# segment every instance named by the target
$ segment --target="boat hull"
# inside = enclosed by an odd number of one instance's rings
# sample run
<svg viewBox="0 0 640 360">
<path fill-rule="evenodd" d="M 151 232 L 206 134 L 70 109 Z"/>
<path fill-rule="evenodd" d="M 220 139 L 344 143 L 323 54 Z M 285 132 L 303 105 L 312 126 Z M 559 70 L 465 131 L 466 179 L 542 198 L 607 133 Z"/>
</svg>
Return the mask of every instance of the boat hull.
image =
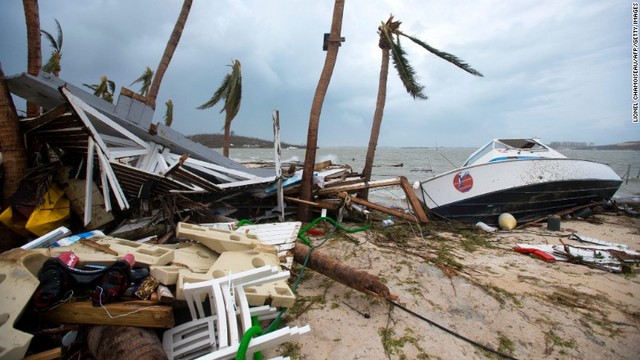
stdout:
<svg viewBox="0 0 640 360">
<path fill-rule="evenodd" d="M 510 213 L 521 223 L 533 220 L 555 213 L 564 209 L 610 199 L 621 185 L 622 179 L 607 165 L 591 161 L 570 159 L 533 159 L 507 161 L 488 163 L 457 169 L 421 182 L 417 193 L 428 209 L 440 216 L 466 223 L 484 222 L 488 224 L 496 224 L 501 213 Z"/>
</svg>

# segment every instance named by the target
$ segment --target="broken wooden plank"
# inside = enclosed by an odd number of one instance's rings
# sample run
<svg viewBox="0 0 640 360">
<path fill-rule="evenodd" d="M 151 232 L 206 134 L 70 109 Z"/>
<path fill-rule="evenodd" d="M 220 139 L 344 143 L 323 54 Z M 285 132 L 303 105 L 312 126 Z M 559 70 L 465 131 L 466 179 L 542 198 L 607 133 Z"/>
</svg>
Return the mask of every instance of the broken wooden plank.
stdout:
<svg viewBox="0 0 640 360">
<path fill-rule="evenodd" d="M 397 210 L 389 208 L 385 206 L 377 204 L 352 196 L 349 196 L 346 192 L 342 192 L 337 195 L 341 198 L 348 199 L 352 202 L 366 207 L 372 209 L 388 214 L 393 216 L 411 221 L 416 221 L 417 217 L 411 214 L 408 214 L 402 211 Z"/>
<path fill-rule="evenodd" d="M 103 305 L 103 307 L 97 306 L 93 306 L 91 300 L 66 303 L 63 304 L 42 314 L 44 319 L 55 323 L 73 323 L 129 326 L 156 328 L 172 328 L 175 324 L 172 307 L 149 301 L 134 301 L 120 302 Z"/>
<path fill-rule="evenodd" d="M 387 300 L 393 300 L 398 299 L 396 295 L 392 294 L 387 286 L 381 282 L 379 278 L 366 272 L 352 268 L 337 260 L 329 257 L 315 250 L 310 254 L 306 263 L 307 267 L 349 287 L 361 292 L 380 298 Z M 294 256 L 294 260 L 300 264 L 304 264 L 310 247 L 297 243 L 293 250 Z"/>
<path fill-rule="evenodd" d="M 22 126 L 24 133 L 28 133 L 37 129 L 55 120 L 59 117 L 69 112 L 68 106 L 65 102 L 64 104 L 58 106 L 33 119 L 24 122 Z"/>
<path fill-rule="evenodd" d="M 341 192 L 349 192 L 373 188 L 389 186 L 400 185 L 402 181 L 398 178 L 394 178 L 390 179 L 369 181 L 362 181 L 358 183 L 341 186 L 337 186 L 318 190 L 315 192 L 319 195 L 323 195 L 334 194 Z"/>
<path fill-rule="evenodd" d="M 401 185 L 410 204 L 414 212 L 415 216 L 420 223 L 425 223 L 429 221 L 427 215 L 424 210 L 420 201 L 416 195 L 413 188 L 406 177 L 400 176 Z"/>
<path fill-rule="evenodd" d="M 287 196 L 283 198 L 288 201 L 297 203 L 313 207 L 324 208 L 331 210 L 336 210 L 340 207 L 338 206 L 340 205 L 327 202 L 320 201 L 316 202 L 308 201 L 293 197 Z"/>
</svg>

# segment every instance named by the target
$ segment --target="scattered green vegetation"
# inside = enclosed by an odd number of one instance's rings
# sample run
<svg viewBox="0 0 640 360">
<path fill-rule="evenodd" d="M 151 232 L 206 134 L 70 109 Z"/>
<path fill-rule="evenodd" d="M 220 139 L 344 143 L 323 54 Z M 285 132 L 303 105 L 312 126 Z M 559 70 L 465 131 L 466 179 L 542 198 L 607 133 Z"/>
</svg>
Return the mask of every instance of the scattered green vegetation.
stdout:
<svg viewBox="0 0 640 360">
<path fill-rule="evenodd" d="M 312 309 L 314 305 L 321 305 L 318 307 L 322 308 L 326 303 L 325 295 L 323 293 L 322 295 L 310 296 L 302 296 L 298 295 L 295 302 L 293 306 L 289 308 L 285 314 L 283 321 L 286 323 L 287 322 L 297 319 L 299 316 Z"/>
<path fill-rule="evenodd" d="M 287 343 L 283 343 L 280 347 L 280 354 L 284 357 L 288 357 L 292 359 L 293 360 L 297 360 L 301 359 L 301 348 L 300 344 L 291 342 L 285 342 Z"/>
<path fill-rule="evenodd" d="M 419 346 L 419 337 L 415 336 L 413 330 L 409 328 L 405 328 L 405 335 L 394 339 L 395 331 L 391 328 L 379 328 L 378 333 L 381 337 L 382 344 L 386 354 L 393 355 L 398 355 L 400 359 L 407 359 L 407 357 L 402 350 L 406 344 L 412 344 L 419 352 L 417 359 L 427 359 L 430 357 L 425 353 L 424 349 Z"/>
<path fill-rule="evenodd" d="M 505 354 L 509 355 L 513 355 L 515 350 L 515 344 L 507 337 L 503 335 L 501 335 L 499 339 L 499 342 L 498 351 Z"/>
<path fill-rule="evenodd" d="M 480 284 L 476 284 L 483 289 L 486 293 L 492 297 L 502 305 L 504 305 L 507 299 L 512 301 L 515 306 L 519 308 L 522 307 L 522 304 L 515 294 L 497 286 L 490 284 Z"/>
<path fill-rule="evenodd" d="M 464 250 L 468 252 L 472 252 L 476 251 L 479 247 L 486 248 L 494 248 L 495 246 L 487 240 L 486 235 L 475 232 L 468 230 L 461 230 L 459 233 L 463 238 L 461 245 Z"/>
<path fill-rule="evenodd" d="M 559 351 L 560 354 L 566 354 L 565 348 L 568 349 L 575 349 L 575 342 L 572 340 L 565 340 L 556 334 L 552 330 L 545 333 L 546 353 L 550 355 L 555 347 L 564 348 Z"/>
</svg>

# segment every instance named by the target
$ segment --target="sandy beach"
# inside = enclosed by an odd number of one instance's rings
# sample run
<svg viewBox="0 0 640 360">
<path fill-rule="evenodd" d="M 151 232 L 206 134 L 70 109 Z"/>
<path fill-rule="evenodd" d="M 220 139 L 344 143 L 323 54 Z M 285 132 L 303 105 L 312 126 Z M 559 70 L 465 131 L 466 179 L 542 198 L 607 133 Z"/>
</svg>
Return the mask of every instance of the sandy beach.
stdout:
<svg viewBox="0 0 640 360">
<path fill-rule="evenodd" d="M 297 359 L 468 359 L 501 358 L 501 356 L 480 348 L 429 323 L 434 323 L 488 348 L 517 359 L 636 359 L 640 351 L 640 280 L 637 267 L 633 267 L 631 274 L 613 273 L 570 262 L 548 262 L 512 250 L 518 244 L 572 244 L 568 237 L 572 232 L 596 239 L 628 245 L 631 250 L 640 250 L 640 219 L 613 213 L 601 213 L 582 220 L 562 220 L 560 231 L 549 231 L 545 224 L 489 234 L 478 230 L 449 229 L 441 224 L 419 227 L 414 224 L 402 224 L 351 234 L 337 232 L 322 246 L 315 250 L 380 277 L 398 298 L 397 302 L 415 314 L 409 313 L 387 302 L 362 294 L 311 270 L 307 270 L 298 289 L 296 306 L 289 310 L 285 319 L 289 325 L 311 325 L 311 332 L 294 343 L 288 343 L 274 351 L 265 353 L 265 357 L 281 354 Z M 313 240 L 316 245 L 324 239 L 319 237 Z"/>
</svg>

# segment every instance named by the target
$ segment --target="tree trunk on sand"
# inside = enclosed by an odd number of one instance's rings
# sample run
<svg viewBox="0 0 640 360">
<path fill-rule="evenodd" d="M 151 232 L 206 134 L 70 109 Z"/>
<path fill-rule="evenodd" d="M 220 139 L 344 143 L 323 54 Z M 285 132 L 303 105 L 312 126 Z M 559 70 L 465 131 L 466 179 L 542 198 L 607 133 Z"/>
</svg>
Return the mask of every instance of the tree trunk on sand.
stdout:
<svg viewBox="0 0 640 360">
<path fill-rule="evenodd" d="M 192 0 L 184 0 L 182 8 L 172 33 L 168 41 L 164 52 L 155 74 L 147 96 L 148 104 L 155 110 L 156 100 L 163 77 L 166 71 L 181 37 L 185 25 L 189 14 L 192 3 Z"/>
<path fill-rule="evenodd" d="M 335 0 L 334 9 L 331 28 L 329 37 L 330 41 L 327 41 L 327 52 L 324 65 L 315 93 L 312 104 L 308 129 L 304 167 L 300 190 L 300 199 L 307 201 L 311 201 L 312 194 L 314 166 L 316 157 L 316 152 L 318 140 L 319 121 L 324 100 L 331 78 L 336 62 L 340 45 L 341 30 L 344 7 L 344 0 Z M 310 221 L 310 207 L 303 204 L 298 204 L 298 220 L 305 222 Z"/>
<path fill-rule="evenodd" d="M 358 291 L 387 300 L 394 300 L 398 297 L 390 293 L 388 287 L 381 282 L 378 277 L 365 272 L 354 269 L 338 261 L 320 253 L 314 250 L 310 255 L 306 265 L 309 268 Z M 297 243 L 293 249 L 294 255 L 294 260 L 299 263 L 303 264 L 310 247 Z"/>
<path fill-rule="evenodd" d="M 372 127 L 364 166 L 362 175 L 365 181 L 371 181 L 372 169 L 383 117 L 384 109 L 386 101 L 387 82 L 389 63 L 389 48 L 383 48 L 382 51 L 381 68 L 379 78 L 379 85 L 376 106 L 372 123 Z M 363 189 L 358 196 L 364 200 L 368 200 L 368 189 Z"/>
<path fill-rule="evenodd" d="M 125 326 L 93 326 L 87 336 L 87 346 L 91 354 L 98 360 L 116 360 L 125 359 L 148 360 L 167 359 L 167 356 L 157 335 L 151 330 L 142 328 Z"/>
<path fill-rule="evenodd" d="M 39 8 L 37 0 L 23 0 L 23 5 L 25 17 L 27 33 L 28 51 L 28 74 L 35 76 L 37 77 L 42 66 L 41 47 L 41 39 L 39 15 Z M 35 104 L 27 102 L 27 117 L 34 117 L 39 115 L 39 107 Z"/>
<path fill-rule="evenodd" d="M 10 196 L 17 190 L 20 180 L 26 172 L 27 168 L 27 158 L 22 135 L 20 130 L 18 117 L 6 81 L 4 74 L 0 65 L 0 151 L 3 157 L 2 168 L 3 172 L 2 177 L 2 195 L 1 197 L 3 204 L 6 197 Z"/>
</svg>

